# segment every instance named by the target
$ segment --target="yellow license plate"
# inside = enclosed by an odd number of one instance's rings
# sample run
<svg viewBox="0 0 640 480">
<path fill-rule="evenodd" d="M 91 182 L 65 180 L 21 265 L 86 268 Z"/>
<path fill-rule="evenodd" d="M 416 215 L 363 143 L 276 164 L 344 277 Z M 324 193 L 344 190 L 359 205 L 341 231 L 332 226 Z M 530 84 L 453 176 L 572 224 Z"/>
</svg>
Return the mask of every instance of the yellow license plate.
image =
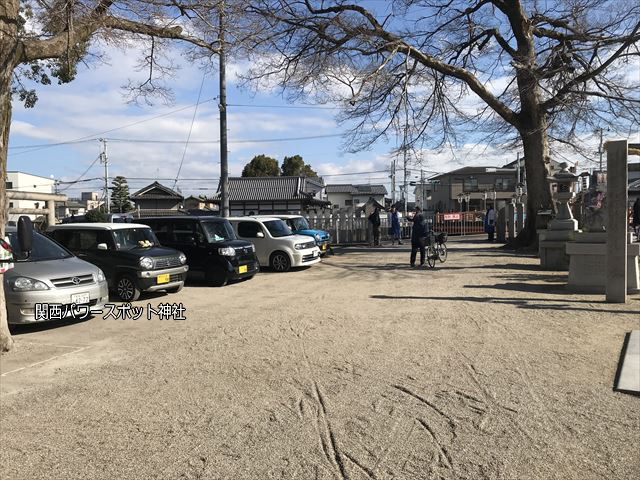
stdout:
<svg viewBox="0 0 640 480">
<path fill-rule="evenodd" d="M 157 284 L 168 283 L 170 280 L 170 274 L 162 274 L 157 276 Z"/>
<path fill-rule="evenodd" d="M 238 273 L 242 274 L 243 273 L 247 273 L 248 269 L 247 265 L 243 265 L 238 267 Z"/>
<path fill-rule="evenodd" d="M 322 250 L 326 250 L 327 247 L 326 244 L 323 244 L 321 247 Z"/>
</svg>

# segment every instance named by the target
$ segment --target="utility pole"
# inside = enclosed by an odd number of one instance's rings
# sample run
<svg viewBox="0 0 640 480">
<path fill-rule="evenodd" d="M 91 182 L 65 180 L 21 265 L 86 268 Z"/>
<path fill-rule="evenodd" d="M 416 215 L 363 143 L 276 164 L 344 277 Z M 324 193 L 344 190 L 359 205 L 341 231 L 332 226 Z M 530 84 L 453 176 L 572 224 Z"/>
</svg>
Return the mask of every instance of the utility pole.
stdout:
<svg viewBox="0 0 640 480">
<path fill-rule="evenodd" d="M 100 163 L 104 165 L 104 191 L 105 199 L 106 213 L 110 213 L 110 200 L 108 182 L 108 167 L 107 144 L 107 140 L 103 138 L 99 139 L 103 145 L 103 150 L 100 156 Z"/>
<path fill-rule="evenodd" d="M 421 167 L 421 183 L 420 181 L 421 189 L 421 207 L 424 212 L 425 208 L 425 186 L 424 171 Z"/>
<path fill-rule="evenodd" d="M 219 60 L 219 91 L 220 135 L 220 177 L 221 207 L 220 212 L 222 217 L 229 217 L 228 172 L 227 128 L 226 82 L 225 36 L 225 5 L 223 0 L 219 7 L 219 41 L 220 45 Z"/>
<path fill-rule="evenodd" d="M 394 158 L 391 162 L 391 172 L 390 176 L 391 180 L 391 186 L 392 204 L 393 206 L 396 202 L 396 158 Z"/>
<path fill-rule="evenodd" d="M 598 149 L 599 157 L 599 171 L 601 174 L 603 167 L 603 129 L 599 127 L 599 151 Z"/>
<path fill-rule="evenodd" d="M 517 184 L 520 184 L 520 154 L 521 153 L 517 152 L 517 166 L 516 168 Z"/>
</svg>

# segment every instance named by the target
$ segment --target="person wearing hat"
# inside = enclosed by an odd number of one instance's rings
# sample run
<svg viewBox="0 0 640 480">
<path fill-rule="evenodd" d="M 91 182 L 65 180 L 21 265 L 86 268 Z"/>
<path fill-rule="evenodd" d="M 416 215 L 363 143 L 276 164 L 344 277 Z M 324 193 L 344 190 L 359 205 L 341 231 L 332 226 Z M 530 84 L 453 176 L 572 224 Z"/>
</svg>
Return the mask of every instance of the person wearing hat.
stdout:
<svg viewBox="0 0 640 480">
<path fill-rule="evenodd" d="M 418 250 L 420 251 L 420 266 L 423 266 L 425 262 L 425 248 L 427 233 L 427 226 L 426 221 L 419 206 L 416 206 L 412 222 L 413 222 L 411 238 L 411 250 L 410 263 L 411 267 L 415 267 L 415 262 Z"/>
</svg>

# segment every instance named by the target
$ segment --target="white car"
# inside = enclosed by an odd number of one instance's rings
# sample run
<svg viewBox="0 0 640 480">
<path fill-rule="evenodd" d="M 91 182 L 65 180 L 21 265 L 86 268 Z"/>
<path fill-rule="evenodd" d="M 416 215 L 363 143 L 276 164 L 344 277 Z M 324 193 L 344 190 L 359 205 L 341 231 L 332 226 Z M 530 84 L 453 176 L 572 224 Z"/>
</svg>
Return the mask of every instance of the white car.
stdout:
<svg viewBox="0 0 640 480">
<path fill-rule="evenodd" d="M 261 265 L 268 265 L 276 271 L 281 272 L 286 272 L 292 267 L 298 267 L 312 265 L 320 261 L 320 251 L 312 237 L 301 235 L 295 235 L 283 220 L 275 217 L 230 217 L 229 220 L 233 226 L 238 238 L 252 242 L 255 247 L 256 255 Z"/>
</svg>

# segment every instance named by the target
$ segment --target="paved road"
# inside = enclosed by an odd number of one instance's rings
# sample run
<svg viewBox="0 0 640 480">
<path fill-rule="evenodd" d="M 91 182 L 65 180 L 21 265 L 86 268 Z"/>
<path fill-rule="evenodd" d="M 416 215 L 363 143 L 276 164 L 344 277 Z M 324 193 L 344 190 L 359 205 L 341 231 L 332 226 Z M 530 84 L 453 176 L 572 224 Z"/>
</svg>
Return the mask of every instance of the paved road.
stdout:
<svg viewBox="0 0 640 480">
<path fill-rule="evenodd" d="M 16 331 L 17 350 L 1 357 L 0 477 L 10 479 L 112 479 L 117 478 L 202 479 L 626 479 L 640 476 L 640 400 L 611 390 L 624 333 L 640 325 L 640 296 L 633 296 L 628 305 L 607 305 L 599 295 L 567 296 L 562 289 L 566 274 L 539 271 L 533 258 L 507 254 L 477 239 L 451 240 L 450 260 L 433 270 L 409 269 L 407 248 L 345 249 L 315 267 L 285 274 L 264 273 L 251 280 L 219 289 L 192 284 L 176 295 L 145 297 L 136 306 L 177 300 L 186 306 L 186 320 L 92 320 Z"/>
</svg>

